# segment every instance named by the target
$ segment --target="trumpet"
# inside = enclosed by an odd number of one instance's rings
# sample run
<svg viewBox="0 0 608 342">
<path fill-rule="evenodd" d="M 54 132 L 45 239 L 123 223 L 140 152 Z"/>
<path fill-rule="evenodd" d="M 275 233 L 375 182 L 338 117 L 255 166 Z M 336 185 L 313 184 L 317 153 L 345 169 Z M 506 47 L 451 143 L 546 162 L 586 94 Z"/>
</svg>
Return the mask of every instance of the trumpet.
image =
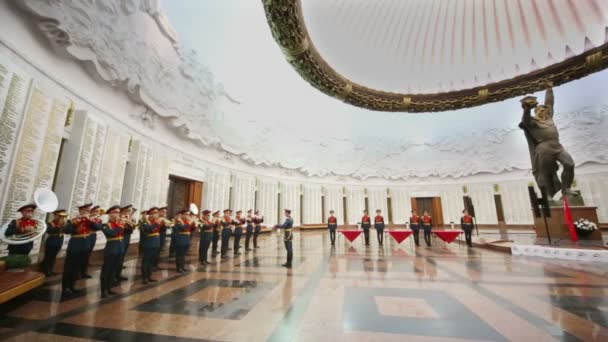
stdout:
<svg viewBox="0 0 608 342">
<path fill-rule="evenodd" d="M 164 217 L 163 217 L 159 219 L 161 220 L 161 222 L 168 228 L 172 228 L 173 226 L 173 222 L 170 220 Z"/>
<path fill-rule="evenodd" d="M 132 227 L 136 227 L 137 225 L 137 223 L 127 216 L 122 216 L 121 218 L 120 216 L 120 221 L 124 224 L 130 225 Z"/>
</svg>

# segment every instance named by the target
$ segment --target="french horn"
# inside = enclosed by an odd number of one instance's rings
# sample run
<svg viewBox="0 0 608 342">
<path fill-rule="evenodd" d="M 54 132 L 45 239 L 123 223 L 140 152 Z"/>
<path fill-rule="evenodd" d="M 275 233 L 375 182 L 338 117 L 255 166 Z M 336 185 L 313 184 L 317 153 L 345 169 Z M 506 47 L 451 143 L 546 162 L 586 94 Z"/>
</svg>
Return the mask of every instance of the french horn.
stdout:
<svg viewBox="0 0 608 342">
<path fill-rule="evenodd" d="M 0 240 L 10 245 L 15 245 L 28 243 L 33 241 L 43 235 L 46 230 L 46 225 L 44 221 L 40 220 L 36 220 L 36 226 L 33 231 L 22 234 L 7 236 L 6 233 L 10 222 L 5 223 L 0 229 Z M 57 197 L 53 191 L 47 188 L 38 188 L 34 193 L 34 201 L 37 206 L 37 208 L 46 213 L 55 211 L 58 205 L 58 201 Z"/>
</svg>

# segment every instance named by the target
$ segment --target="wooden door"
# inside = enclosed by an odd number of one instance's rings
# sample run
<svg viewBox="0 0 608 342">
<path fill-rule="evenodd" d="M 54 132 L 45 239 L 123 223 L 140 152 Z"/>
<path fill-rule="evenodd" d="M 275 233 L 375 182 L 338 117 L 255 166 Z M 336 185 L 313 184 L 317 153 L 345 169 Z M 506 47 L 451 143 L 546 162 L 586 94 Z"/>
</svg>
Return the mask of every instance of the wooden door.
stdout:
<svg viewBox="0 0 608 342">
<path fill-rule="evenodd" d="M 411 199 L 412 210 L 415 210 L 418 214 L 422 216 L 425 210 L 429 212 L 433 220 L 434 225 L 437 227 L 441 226 L 444 224 L 443 220 L 441 198 L 439 197 L 417 197 Z"/>
</svg>

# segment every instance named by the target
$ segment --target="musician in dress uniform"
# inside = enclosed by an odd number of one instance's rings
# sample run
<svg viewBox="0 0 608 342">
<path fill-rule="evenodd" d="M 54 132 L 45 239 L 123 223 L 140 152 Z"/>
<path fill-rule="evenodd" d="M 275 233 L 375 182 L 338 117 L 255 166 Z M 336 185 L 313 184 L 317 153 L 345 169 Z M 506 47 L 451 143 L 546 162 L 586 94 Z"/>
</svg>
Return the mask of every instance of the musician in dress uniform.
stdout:
<svg viewBox="0 0 608 342">
<path fill-rule="evenodd" d="M 209 210 L 204 210 L 202 213 L 202 226 L 200 230 L 199 258 L 200 263 L 203 265 L 211 264 L 208 261 L 209 248 L 213 237 L 213 232 L 215 225 L 213 221 L 210 217 L 211 211 Z"/>
<path fill-rule="evenodd" d="M 41 264 L 41 269 L 46 276 L 52 276 L 57 274 L 53 271 L 56 259 L 57 256 L 63 245 L 64 239 L 64 231 L 67 224 L 67 212 L 63 209 L 53 211 L 53 220 L 47 223 L 47 237 L 45 241 L 45 249 L 44 258 Z"/>
<path fill-rule="evenodd" d="M 287 259 L 286 263 L 281 266 L 288 268 L 292 268 L 293 250 L 293 234 L 292 229 L 294 221 L 291 215 L 291 210 L 285 208 L 285 222 L 281 225 L 277 225 L 276 228 L 284 229 L 284 242 L 287 253 Z"/>
<path fill-rule="evenodd" d="M 242 215 L 242 211 L 240 210 L 236 212 L 235 224 L 234 235 L 234 255 L 236 256 L 241 254 L 239 251 L 240 245 L 240 241 L 242 236 L 243 228 L 246 222 L 246 220 Z"/>
<path fill-rule="evenodd" d="M 214 226 L 212 234 L 212 256 L 215 257 L 219 252 L 217 251 L 220 233 L 221 225 L 221 220 L 220 213 L 219 211 L 215 211 L 212 215 L 213 216 L 212 220 L 214 224 Z"/>
<path fill-rule="evenodd" d="M 254 249 L 260 248 L 259 247 L 257 241 L 258 241 L 258 237 L 261 231 L 262 226 L 261 225 L 263 222 L 264 218 L 260 214 L 259 210 L 256 210 L 255 213 L 253 220 L 254 225 L 253 244 Z"/>
<path fill-rule="evenodd" d="M 38 207 L 34 204 L 27 204 L 16 210 L 21 214 L 21 218 L 12 220 L 9 224 L 5 234 L 8 237 L 13 235 L 17 236 L 32 232 L 36 229 L 37 221 L 33 217 L 34 210 Z M 21 244 L 8 244 L 8 255 L 29 255 L 29 254 L 33 247 L 33 241 Z"/>
<path fill-rule="evenodd" d="M 141 268 L 142 279 L 144 284 L 148 284 L 148 282 L 155 282 L 156 280 L 151 278 L 154 260 L 157 251 L 160 247 L 160 243 L 159 239 L 160 233 L 160 222 L 158 218 L 158 208 L 154 207 L 148 210 L 148 219 L 142 222 L 141 233 L 143 233 L 143 252 Z"/>
<path fill-rule="evenodd" d="M 89 279 L 93 277 L 88 273 L 88 267 L 90 262 L 90 258 L 96 243 L 97 235 L 97 230 L 91 230 L 86 240 L 88 244 L 87 251 L 85 258 L 85 260 L 82 264 L 81 275 L 80 273 L 81 278 Z M 97 224 L 101 224 L 100 211 L 100 206 L 92 206 L 92 202 L 89 213 L 91 222 L 93 222 Z"/>
<path fill-rule="evenodd" d="M 411 210 L 411 215 L 409 219 L 409 224 L 414 236 L 415 244 L 418 248 L 420 246 L 419 241 L 419 232 L 421 224 L 421 219 L 420 217 L 415 210 Z"/>
<path fill-rule="evenodd" d="M 81 273 L 86 259 L 90 244 L 88 238 L 92 231 L 96 231 L 101 229 L 101 225 L 95 221 L 91 220 L 90 215 L 90 210 L 93 204 L 89 203 L 78 207 L 79 215 L 70 221 L 66 226 L 65 233 L 70 235 L 64 263 L 62 285 L 62 298 L 69 298 L 77 293 L 74 287 L 78 277 Z"/>
<path fill-rule="evenodd" d="M 117 274 L 124 251 L 124 242 L 123 244 L 124 235 L 125 221 L 120 218 L 121 208 L 117 204 L 107 209 L 109 217 L 108 223 L 102 225 L 102 231 L 106 238 L 106 243 L 103 254 L 103 263 L 100 277 L 101 297 L 105 298 L 109 295 L 118 294 L 111 290 L 114 283 L 116 273 Z"/>
<path fill-rule="evenodd" d="M 468 247 L 473 247 L 472 242 L 472 234 L 474 223 L 474 217 L 470 215 L 467 209 L 462 210 L 463 215 L 460 220 L 461 222 L 461 227 L 465 234 L 466 244 L 467 242 Z"/>
<path fill-rule="evenodd" d="M 431 233 L 433 224 L 432 219 L 432 218 L 429 214 L 429 212 L 425 210 L 423 213 L 422 221 L 422 225 L 424 232 L 424 237 L 426 245 L 429 247 L 431 246 Z"/>
<path fill-rule="evenodd" d="M 222 227 L 221 236 L 222 241 L 221 244 L 221 258 L 228 258 L 227 254 L 229 247 L 229 240 L 235 225 L 235 221 L 231 217 L 232 210 L 226 209 L 224 212 L 224 216 L 221 223 Z"/>
<path fill-rule="evenodd" d="M 383 246 L 383 237 L 385 225 L 384 221 L 384 217 L 381 214 L 381 210 L 379 209 L 377 210 L 376 211 L 376 215 L 374 219 L 374 228 L 376 229 L 379 246 Z"/>
<path fill-rule="evenodd" d="M 331 245 L 334 246 L 335 244 L 336 233 L 337 227 L 337 219 L 334 214 L 334 210 L 330 210 L 330 215 L 328 219 L 328 228 L 330 235 Z"/>
<path fill-rule="evenodd" d="M 174 218 L 173 227 L 172 229 L 176 231 L 175 245 L 176 265 L 176 269 L 178 273 L 187 272 L 185 258 L 190 245 L 190 240 L 192 224 L 188 214 L 190 209 L 184 209 L 179 211 Z"/>
<path fill-rule="evenodd" d="M 143 210 L 137 223 L 137 226 L 140 231 L 140 236 L 138 246 L 138 251 L 140 256 L 143 255 L 143 242 L 144 242 L 142 229 L 144 220 L 146 222 L 148 218 L 148 214 L 147 210 Z"/>
<path fill-rule="evenodd" d="M 129 248 L 130 243 L 132 234 L 137 225 L 132 220 L 132 215 L 135 210 L 132 205 L 127 205 L 120 208 L 120 219 L 124 225 L 123 238 L 122 240 L 123 244 L 123 253 L 120 258 L 119 267 L 117 267 L 115 276 L 117 282 L 124 281 L 128 279 L 122 275 L 122 271 L 125 267 L 124 266 L 124 260 Z"/>
<path fill-rule="evenodd" d="M 252 211 L 251 209 L 247 211 L 246 224 L 246 236 L 245 245 L 246 251 L 251 251 L 250 245 L 250 241 L 254 231 L 253 214 L 253 209 Z"/>
<path fill-rule="evenodd" d="M 165 206 L 159 208 L 159 217 L 162 223 L 159 238 L 160 246 L 159 253 L 163 251 L 165 251 L 164 250 L 166 246 L 166 238 L 168 226 L 166 223 L 168 219 L 167 218 L 167 212 L 168 208 Z"/>
</svg>

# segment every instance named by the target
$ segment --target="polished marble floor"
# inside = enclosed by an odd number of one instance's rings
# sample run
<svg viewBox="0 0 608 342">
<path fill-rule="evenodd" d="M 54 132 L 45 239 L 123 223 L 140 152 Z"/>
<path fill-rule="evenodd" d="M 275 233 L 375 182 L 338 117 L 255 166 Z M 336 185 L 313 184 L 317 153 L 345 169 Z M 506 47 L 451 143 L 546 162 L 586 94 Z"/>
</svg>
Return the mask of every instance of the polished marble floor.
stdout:
<svg viewBox="0 0 608 342">
<path fill-rule="evenodd" d="M 60 302 L 60 277 L 50 278 L 43 287 L 31 295 L 4 305 L 0 311 L 0 339 L 19 341 L 76 341 L 95 340 L 118 341 L 423 341 L 539 341 L 554 340 L 583 341 L 608 341 L 608 274 L 606 266 L 564 262 L 557 264 L 478 248 L 468 249 L 458 243 L 447 245 L 435 240 L 432 248 L 414 248 L 409 238 L 399 246 L 389 239 L 382 249 L 374 242 L 370 248 L 363 247 L 362 236 L 352 245 L 340 237 L 335 248 L 330 248 L 329 237 L 324 231 L 296 233 L 294 267 L 290 270 L 281 267 L 285 254 L 280 237 L 275 233 L 262 237 L 262 248 L 203 268 L 195 262 L 195 245 L 190 256 L 190 273 L 176 274 L 172 260 L 163 259 L 164 270 L 154 273 L 159 282 L 143 286 L 138 275 L 138 259 L 127 260 L 127 273 L 130 279 L 117 289 L 120 294 L 101 300 L 97 279 L 81 280 L 78 285 L 87 290 L 81 297 Z M 94 276 L 99 274 L 99 262 L 94 262 Z"/>
</svg>

